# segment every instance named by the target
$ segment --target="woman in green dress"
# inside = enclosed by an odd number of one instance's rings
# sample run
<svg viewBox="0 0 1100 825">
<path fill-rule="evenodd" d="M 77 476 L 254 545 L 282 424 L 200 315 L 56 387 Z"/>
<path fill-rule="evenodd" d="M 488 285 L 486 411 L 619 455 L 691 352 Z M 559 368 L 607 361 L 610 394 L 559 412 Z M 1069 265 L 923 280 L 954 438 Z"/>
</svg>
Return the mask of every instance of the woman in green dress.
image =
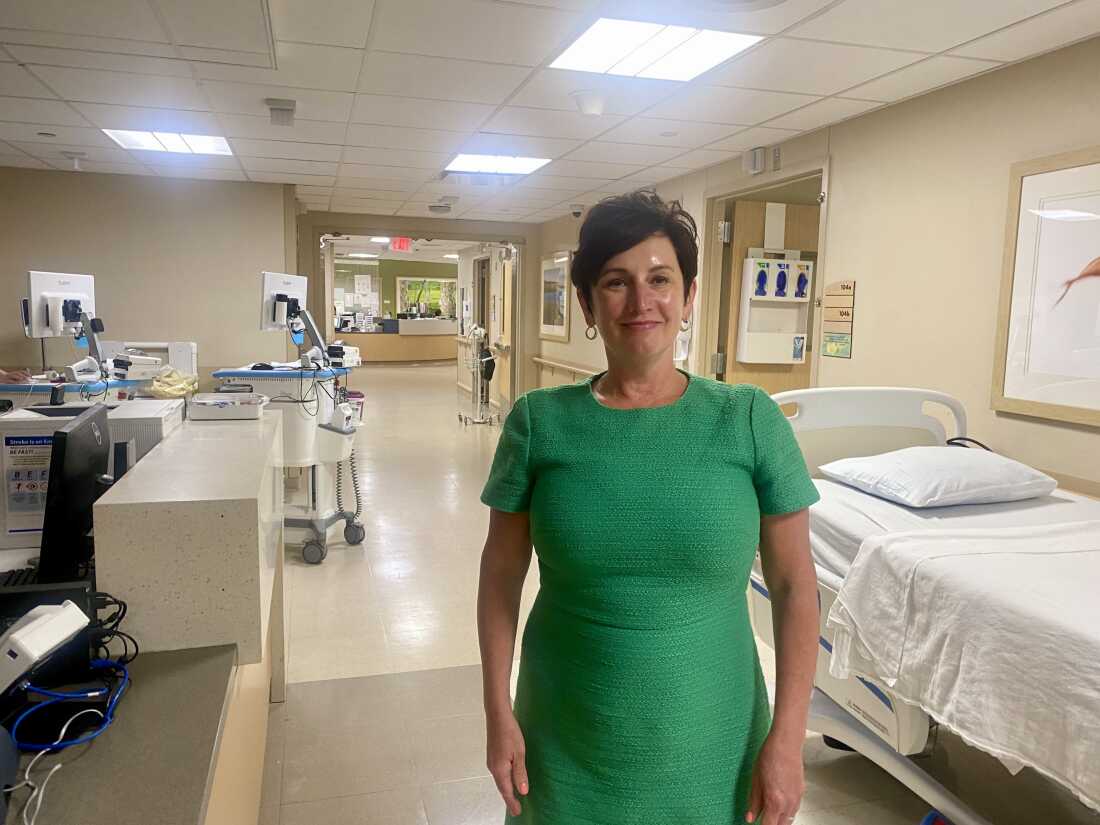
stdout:
<svg viewBox="0 0 1100 825">
<path fill-rule="evenodd" d="M 507 822 L 534 825 L 790 825 L 803 793 L 802 747 L 814 672 L 818 627 L 815 577 L 809 551 L 807 508 L 818 498 L 787 420 L 766 393 L 749 385 L 733 386 L 686 374 L 673 366 L 674 339 L 690 319 L 698 257 L 695 223 L 678 205 L 645 191 L 604 200 L 591 210 L 582 227 L 571 273 L 591 337 L 602 336 L 609 368 L 585 383 L 531 391 L 518 400 L 505 423 L 482 499 L 492 510 L 481 563 L 478 614 L 487 725 L 487 763 L 508 809 Z M 745 600 L 749 573 L 758 546 L 773 605 L 777 653 L 777 682 L 773 720 Z M 540 589 L 525 627 L 514 708 L 509 693 L 520 598 L 533 547 L 539 561 Z"/>
</svg>

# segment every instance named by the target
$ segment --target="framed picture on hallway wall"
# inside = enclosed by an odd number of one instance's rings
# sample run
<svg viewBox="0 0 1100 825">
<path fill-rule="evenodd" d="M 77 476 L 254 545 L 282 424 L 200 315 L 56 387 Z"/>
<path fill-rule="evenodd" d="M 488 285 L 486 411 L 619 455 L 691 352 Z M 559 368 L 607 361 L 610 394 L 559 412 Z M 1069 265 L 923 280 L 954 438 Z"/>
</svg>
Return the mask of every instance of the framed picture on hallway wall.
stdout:
<svg viewBox="0 0 1100 825">
<path fill-rule="evenodd" d="M 560 251 L 542 258 L 541 268 L 540 338 L 553 341 L 568 342 L 570 333 L 570 275 L 571 251 Z"/>
<path fill-rule="evenodd" d="M 993 408 L 1000 411 L 1100 427 L 1100 146 L 1018 164 L 1011 169 L 1008 217 L 992 393 Z"/>
</svg>

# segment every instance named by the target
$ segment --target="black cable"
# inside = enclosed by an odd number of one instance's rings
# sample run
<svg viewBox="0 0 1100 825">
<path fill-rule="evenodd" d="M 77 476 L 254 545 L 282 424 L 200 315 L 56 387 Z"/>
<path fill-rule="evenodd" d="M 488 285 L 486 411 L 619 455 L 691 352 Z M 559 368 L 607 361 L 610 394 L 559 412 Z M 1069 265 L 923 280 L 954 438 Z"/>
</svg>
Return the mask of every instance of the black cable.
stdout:
<svg viewBox="0 0 1100 825">
<path fill-rule="evenodd" d="M 954 437 L 946 440 L 946 444 L 949 446 L 966 447 L 970 444 L 976 445 L 982 449 L 990 452 L 994 452 L 993 450 L 983 443 L 975 439 L 967 437 Z"/>
</svg>

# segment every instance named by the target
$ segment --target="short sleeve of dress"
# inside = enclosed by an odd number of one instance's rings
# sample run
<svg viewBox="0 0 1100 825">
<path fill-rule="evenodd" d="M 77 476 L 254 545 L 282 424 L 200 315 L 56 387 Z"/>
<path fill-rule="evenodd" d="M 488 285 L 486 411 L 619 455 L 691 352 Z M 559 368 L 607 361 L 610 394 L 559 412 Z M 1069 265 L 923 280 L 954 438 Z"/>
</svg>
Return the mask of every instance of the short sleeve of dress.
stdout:
<svg viewBox="0 0 1100 825">
<path fill-rule="evenodd" d="M 489 477 L 481 494 L 481 501 L 492 508 L 507 512 L 523 512 L 529 510 L 532 481 L 529 465 L 530 436 L 531 432 L 529 408 L 526 396 L 521 396 L 506 419 L 497 446 Z"/>
<path fill-rule="evenodd" d="M 775 401 L 765 391 L 756 388 L 750 410 L 750 419 L 755 451 L 755 463 L 753 477 L 761 513 L 765 515 L 776 515 L 795 512 L 808 507 L 819 499 L 820 495 L 812 481 L 790 424 Z"/>
</svg>

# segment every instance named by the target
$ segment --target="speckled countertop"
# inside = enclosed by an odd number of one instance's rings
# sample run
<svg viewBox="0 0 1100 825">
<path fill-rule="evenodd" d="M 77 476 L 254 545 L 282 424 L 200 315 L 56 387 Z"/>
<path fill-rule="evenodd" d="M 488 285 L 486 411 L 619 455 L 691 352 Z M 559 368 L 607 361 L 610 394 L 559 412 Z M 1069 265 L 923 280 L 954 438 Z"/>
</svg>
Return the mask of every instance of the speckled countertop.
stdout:
<svg viewBox="0 0 1100 825">
<path fill-rule="evenodd" d="M 236 659 L 234 645 L 142 654 L 130 667 L 133 683 L 119 704 L 113 725 L 92 743 L 42 758 L 34 774 L 43 778 L 58 760 L 65 766 L 50 782 L 38 822 L 71 825 L 199 825 L 204 817 L 218 739 L 223 724 Z M 25 789 L 13 793 L 6 823 L 21 823 L 21 809 L 29 791 Z"/>
</svg>

